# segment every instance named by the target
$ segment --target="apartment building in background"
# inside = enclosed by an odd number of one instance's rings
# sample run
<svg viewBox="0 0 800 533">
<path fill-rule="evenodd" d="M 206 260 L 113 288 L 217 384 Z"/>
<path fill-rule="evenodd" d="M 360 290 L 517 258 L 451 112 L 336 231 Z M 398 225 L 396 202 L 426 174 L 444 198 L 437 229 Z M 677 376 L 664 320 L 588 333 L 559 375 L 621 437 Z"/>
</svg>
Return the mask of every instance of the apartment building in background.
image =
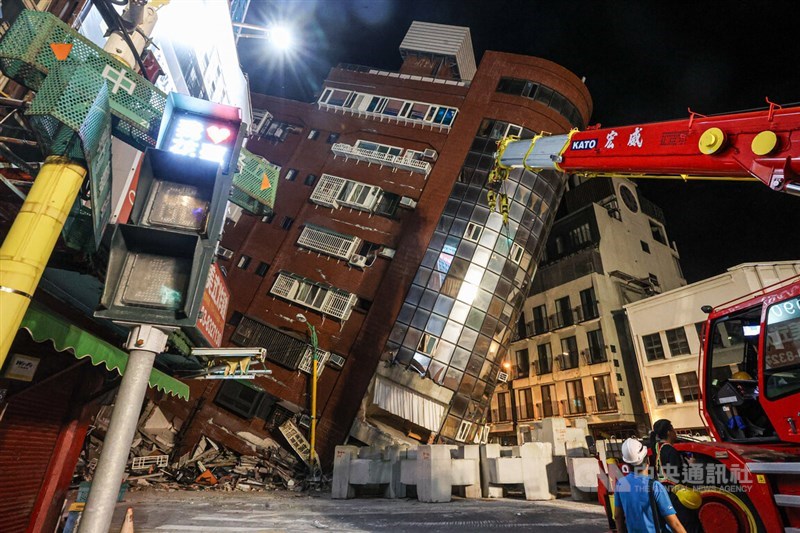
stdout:
<svg viewBox="0 0 800 533">
<path fill-rule="evenodd" d="M 596 178 L 573 186 L 565 194 L 561 210 L 548 239 L 546 251 L 537 271 L 506 360 L 507 381 L 497 389 L 492 405 L 492 435 L 495 440 L 512 443 L 529 440 L 530 427 L 538 420 L 554 416 L 585 419 L 593 436 L 624 436 L 635 433 L 643 434 L 648 425 L 635 353 L 623 308 L 627 304 L 685 285 L 675 244 L 670 244 L 662 211 L 639 193 L 636 185 L 629 180 Z"/>
<path fill-rule="evenodd" d="M 800 274 L 800 261 L 783 261 L 779 262 L 747 263 L 731 267 L 725 273 L 625 306 L 640 370 L 646 407 L 653 421 L 663 418 L 669 419 L 677 431 L 698 435 L 708 435 L 699 413 L 700 352 L 706 315 L 700 308 L 707 305 L 716 307 Z M 715 332 L 720 342 L 733 351 L 742 352 L 744 340 L 731 332 Z M 742 369 L 738 364 L 722 364 L 713 371 L 712 379 L 726 379 Z"/>
</svg>

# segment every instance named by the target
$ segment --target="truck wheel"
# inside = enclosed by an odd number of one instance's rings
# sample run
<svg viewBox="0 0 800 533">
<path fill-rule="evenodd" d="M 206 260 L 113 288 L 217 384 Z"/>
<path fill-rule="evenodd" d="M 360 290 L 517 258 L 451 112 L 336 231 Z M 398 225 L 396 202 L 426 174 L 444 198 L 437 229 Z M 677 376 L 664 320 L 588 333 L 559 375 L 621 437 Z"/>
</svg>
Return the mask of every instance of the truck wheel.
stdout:
<svg viewBox="0 0 800 533">
<path fill-rule="evenodd" d="M 703 502 L 699 510 L 699 519 L 705 531 L 723 531 L 727 533 L 759 533 L 757 521 L 750 508 L 740 497 L 730 492 L 713 487 L 700 487 Z"/>
</svg>

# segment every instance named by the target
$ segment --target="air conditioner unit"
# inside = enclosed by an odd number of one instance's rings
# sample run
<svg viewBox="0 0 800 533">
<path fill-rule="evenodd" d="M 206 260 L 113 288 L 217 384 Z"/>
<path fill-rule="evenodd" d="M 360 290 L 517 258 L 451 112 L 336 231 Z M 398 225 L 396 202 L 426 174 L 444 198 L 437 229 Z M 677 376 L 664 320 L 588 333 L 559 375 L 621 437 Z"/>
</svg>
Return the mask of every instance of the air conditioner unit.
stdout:
<svg viewBox="0 0 800 533">
<path fill-rule="evenodd" d="M 233 257 L 234 253 L 233 251 L 223 247 L 218 244 L 217 247 L 217 255 L 223 258 L 224 259 L 230 259 Z"/>
<path fill-rule="evenodd" d="M 438 157 L 438 152 L 434 149 L 425 149 L 423 155 L 424 159 L 429 159 L 433 161 L 436 161 Z"/>
<path fill-rule="evenodd" d="M 504 383 L 508 381 L 508 374 L 505 372 L 500 371 L 497 376 L 497 380 L 498 382 L 502 382 Z"/>
<path fill-rule="evenodd" d="M 336 354 L 331 354 L 327 365 L 340 369 L 344 366 L 346 359 L 340 355 Z"/>
<path fill-rule="evenodd" d="M 352 265 L 361 268 L 366 267 L 367 257 L 357 254 L 355 254 L 350 258 L 349 263 Z"/>
<path fill-rule="evenodd" d="M 413 209 L 416 207 L 417 203 L 416 201 L 408 197 L 402 197 L 399 203 L 399 206 L 404 208 Z"/>
<path fill-rule="evenodd" d="M 394 258 L 396 251 L 395 249 L 384 247 L 379 251 L 378 255 L 387 259 L 391 259 Z"/>
</svg>

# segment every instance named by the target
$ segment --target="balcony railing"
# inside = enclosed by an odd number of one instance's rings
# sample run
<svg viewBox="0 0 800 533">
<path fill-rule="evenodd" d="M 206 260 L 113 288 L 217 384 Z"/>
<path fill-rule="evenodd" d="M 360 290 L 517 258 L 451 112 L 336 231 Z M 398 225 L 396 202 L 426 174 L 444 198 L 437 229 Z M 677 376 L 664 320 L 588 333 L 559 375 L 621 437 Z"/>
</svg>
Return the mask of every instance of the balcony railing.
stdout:
<svg viewBox="0 0 800 533">
<path fill-rule="evenodd" d="M 567 417 L 587 414 L 585 397 L 577 397 L 566 400 L 562 400 L 562 408 L 563 416 Z"/>
<path fill-rule="evenodd" d="M 545 402 L 536 404 L 536 410 L 540 417 L 541 418 L 546 418 L 560 415 L 558 403 L 553 401 L 554 402 Z"/>
<path fill-rule="evenodd" d="M 590 320 L 599 317 L 599 310 L 597 301 L 593 301 L 586 305 L 582 305 L 582 321 Z"/>
<path fill-rule="evenodd" d="M 357 147 L 342 143 L 335 143 L 332 147 L 333 154 L 349 158 L 353 158 L 357 160 L 389 166 L 423 174 L 427 177 L 432 169 L 431 163 L 402 155 L 392 155 L 388 153 Z"/>
<path fill-rule="evenodd" d="M 604 394 L 599 394 L 595 396 L 589 396 L 589 403 L 593 413 L 609 413 L 618 411 L 617 400 L 617 395 L 614 393 L 608 393 Z"/>
</svg>

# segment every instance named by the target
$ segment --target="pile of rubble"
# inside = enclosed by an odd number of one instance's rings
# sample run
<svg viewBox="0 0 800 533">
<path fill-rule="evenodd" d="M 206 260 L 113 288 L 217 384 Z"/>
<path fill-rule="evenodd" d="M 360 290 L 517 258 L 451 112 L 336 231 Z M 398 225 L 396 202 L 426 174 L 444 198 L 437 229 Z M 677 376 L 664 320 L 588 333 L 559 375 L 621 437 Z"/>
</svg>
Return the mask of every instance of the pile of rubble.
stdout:
<svg viewBox="0 0 800 533">
<path fill-rule="evenodd" d="M 132 444 L 127 471 L 128 490 L 134 491 L 149 488 L 161 490 L 189 490 L 258 491 L 282 489 L 304 490 L 307 473 L 306 465 L 292 453 L 278 446 L 267 448 L 256 448 L 253 455 L 241 455 L 203 436 L 191 451 L 177 458 L 176 442 L 180 433 L 180 421 L 169 422 L 158 407 L 151 403 L 145 409 L 140 417 L 137 434 Z M 95 421 L 95 430 L 89 434 L 86 449 L 79 467 L 79 474 L 83 480 L 90 481 L 102 450 L 103 439 L 111 411 L 110 407 L 102 409 Z"/>
</svg>

